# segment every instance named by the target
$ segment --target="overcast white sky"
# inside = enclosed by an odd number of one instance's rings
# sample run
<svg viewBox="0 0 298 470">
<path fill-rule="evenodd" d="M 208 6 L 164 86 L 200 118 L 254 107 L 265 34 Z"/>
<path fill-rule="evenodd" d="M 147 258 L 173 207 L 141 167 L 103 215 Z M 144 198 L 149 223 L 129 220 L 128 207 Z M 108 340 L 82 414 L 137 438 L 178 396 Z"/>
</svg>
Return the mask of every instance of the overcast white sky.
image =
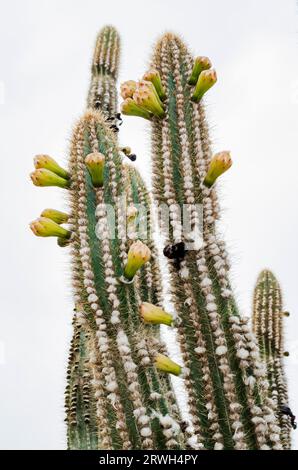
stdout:
<svg viewBox="0 0 298 470">
<path fill-rule="evenodd" d="M 32 158 L 37 153 L 48 153 L 63 162 L 66 158 L 71 126 L 84 109 L 89 80 L 89 68 L 96 33 L 105 23 L 113 23 L 122 35 L 122 58 L 120 79 L 139 78 L 145 70 L 154 41 L 164 30 L 172 30 L 182 35 L 194 53 L 209 56 L 218 71 L 218 83 L 208 94 L 207 102 L 215 151 L 231 149 L 235 166 L 222 178 L 221 195 L 223 210 L 222 230 L 228 242 L 233 263 L 232 275 L 239 303 L 243 312 L 250 314 L 253 287 L 260 268 L 269 267 L 274 271 L 282 284 L 286 308 L 290 310 L 291 316 L 287 321 L 287 344 L 291 354 L 286 364 L 290 379 L 291 407 L 298 413 L 297 387 L 298 351 L 297 243 L 298 237 L 297 208 L 298 130 L 298 7 L 294 0 L 181 0 L 153 0 L 149 2 L 114 0 L 107 2 L 96 0 L 1 0 L 0 39 L 1 195 L 1 219 L 0 306 L 1 312 L 0 347 L 0 449 L 64 449 L 66 444 L 63 417 L 64 376 L 71 330 L 72 305 L 67 254 L 50 239 L 36 239 L 28 229 L 28 223 L 46 207 L 66 208 L 62 190 L 51 188 L 36 188 L 30 183 L 28 175 L 32 168 Z M 150 180 L 149 128 L 139 119 L 130 118 L 125 120 L 121 133 L 122 144 L 131 145 L 138 156 L 137 164 L 146 180 Z"/>
</svg>

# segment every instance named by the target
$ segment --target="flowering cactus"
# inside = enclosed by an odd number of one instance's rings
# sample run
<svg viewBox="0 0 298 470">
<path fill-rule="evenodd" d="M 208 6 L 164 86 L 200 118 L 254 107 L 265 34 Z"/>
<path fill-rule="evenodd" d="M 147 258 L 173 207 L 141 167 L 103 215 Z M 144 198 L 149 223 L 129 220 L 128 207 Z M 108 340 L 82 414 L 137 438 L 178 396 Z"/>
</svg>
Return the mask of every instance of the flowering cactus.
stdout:
<svg viewBox="0 0 298 470">
<path fill-rule="evenodd" d="M 64 229 L 53 217 L 64 223 L 57 211 L 44 211 L 53 218 L 42 218 L 42 233 L 68 239 L 72 260 L 72 273 L 75 305 L 74 332 L 70 352 L 67 377 L 66 404 L 69 448 L 132 449 L 175 449 L 183 447 L 183 435 L 180 429 L 181 420 L 175 400 L 167 370 L 161 374 L 156 365 L 156 359 L 167 352 L 159 337 L 159 324 L 145 325 L 139 311 L 142 303 L 151 303 L 158 308 L 162 301 L 161 283 L 155 247 L 151 238 L 143 235 L 142 224 L 138 224 L 137 208 L 140 204 L 145 210 L 145 219 L 149 223 L 149 197 L 141 178 L 135 170 L 124 164 L 110 117 L 115 110 L 115 99 L 107 94 L 112 93 L 111 82 L 104 77 L 93 77 L 89 99 L 92 106 L 78 122 L 74 129 L 71 144 L 68 173 L 70 211 L 67 219 L 68 229 Z M 98 39 L 95 54 L 99 65 L 93 67 L 93 74 L 103 75 L 111 73 L 112 68 L 99 42 L 118 44 L 115 31 L 104 29 Z M 97 110 L 96 99 L 105 104 L 103 112 Z M 101 85 L 108 82 L 110 89 L 106 88 L 103 97 Z M 114 208 L 114 219 L 110 220 L 109 208 Z M 40 220 L 31 228 L 40 231 Z M 116 54 L 109 54 L 109 60 L 114 60 Z M 112 80 L 117 74 L 113 68 Z M 123 208 L 122 200 L 128 205 Z M 125 231 L 125 221 L 129 235 Z"/>
<path fill-rule="evenodd" d="M 169 209 L 170 221 L 169 231 L 164 231 L 165 243 L 164 253 L 168 260 L 171 293 L 177 316 L 177 333 L 184 363 L 183 377 L 188 396 L 188 403 L 195 435 L 189 439 L 191 447 L 201 449 L 281 449 L 280 430 L 275 414 L 275 403 L 268 394 L 268 383 L 265 370 L 259 356 L 258 346 L 248 325 L 248 319 L 240 317 L 232 292 L 229 279 L 229 265 L 224 243 L 217 234 L 216 221 L 220 213 L 215 188 L 216 179 L 232 165 L 228 151 L 212 156 L 209 135 L 202 98 L 216 81 L 216 72 L 212 69 L 210 60 L 206 58 L 193 59 L 182 41 L 174 34 L 165 34 L 155 47 L 151 66 L 160 84 L 154 91 L 143 81 L 139 82 L 131 99 L 149 113 L 152 126 L 152 163 L 154 198 L 158 204 L 165 203 Z M 185 204 L 192 231 L 199 225 L 198 203 L 203 205 L 203 246 L 196 250 L 189 251 L 180 215 Z M 160 364 L 167 364 L 166 360 L 160 360 Z"/>
</svg>

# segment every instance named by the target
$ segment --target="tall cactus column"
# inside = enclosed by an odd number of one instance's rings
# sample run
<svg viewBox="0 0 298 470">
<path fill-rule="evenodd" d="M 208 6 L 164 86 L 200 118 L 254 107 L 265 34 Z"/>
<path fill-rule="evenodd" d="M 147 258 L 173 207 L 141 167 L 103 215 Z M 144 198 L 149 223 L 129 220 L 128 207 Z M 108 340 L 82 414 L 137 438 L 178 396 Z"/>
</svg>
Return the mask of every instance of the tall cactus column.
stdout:
<svg viewBox="0 0 298 470">
<path fill-rule="evenodd" d="M 281 428 L 281 439 L 284 449 L 291 449 L 291 425 L 295 426 L 294 417 L 291 412 L 288 403 L 288 391 L 284 368 L 284 356 L 288 354 L 284 349 L 284 337 L 283 333 L 284 327 L 284 318 L 288 316 L 288 312 L 283 311 L 282 297 L 280 285 L 272 272 L 268 270 L 263 270 L 260 274 L 258 278 L 254 293 L 253 312 L 253 328 L 259 344 L 261 355 L 267 366 L 271 397 L 276 401 L 278 408 L 279 423 Z"/>
<path fill-rule="evenodd" d="M 172 34 L 166 34 L 158 43 L 154 52 L 151 70 L 147 72 L 139 83 L 130 80 L 121 86 L 123 114 L 139 116 L 152 122 L 152 163 L 154 194 L 155 200 L 168 206 L 170 219 L 170 233 L 165 233 L 167 245 L 164 252 L 169 259 L 172 295 L 178 318 L 177 327 L 178 337 L 185 365 L 184 376 L 195 433 L 190 439 L 190 443 L 197 448 L 218 449 L 281 449 L 279 431 L 274 413 L 274 403 L 268 395 L 266 373 L 260 360 L 257 345 L 245 319 L 240 318 L 232 294 L 228 277 L 229 266 L 224 244 L 218 237 L 214 226 L 220 212 L 214 187 L 217 178 L 232 165 L 228 152 L 221 152 L 212 157 L 205 113 L 201 100 L 203 95 L 216 81 L 216 74 L 207 58 L 199 57 L 194 61 L 180 39 Z M 185 204 L 192 229 L 198 227 L 200 222 L 196 204 L 203 204 L 203 248 L 189 252 L 187 248 L 188 236 L 184 231 L 180 215 Z"/>
<path fill-rule="evenodd" d="M 58 236 L 59 240 L 71 245 L 76 308 L 80 323 L 87 322 L 88 328 L 95 332 L 95 336 L 86 338 L 84 345 L 89 347 L 89 362 L 93 365 L 87 377 L 95 390 L 99 447 L 118 449 L 180 448 L 182 438 L 179 423 L 180 419 L 169 380 L 157 371 L 161 357 L 168 364 L 159 336 L 159 327 L 152 325 L 144 326 L 141 314 L 146 307 L 150 314 L 144 320 L 150 323 L 157 323 L 149 319 L 152 308 L 157 308 L 149 302 L 160 303 L 160 282 L 157 261 L 153 252 L 142 240 L 138 224 L 130 231 L 131 238 L 127 239 L 125 231 L 126 212 L 122 206 L 122 200 L 128 195 L 129 206 L 126 213 L 130 224 L 137 221 L 136 212 L 139 204 L 147 205 L 148 195 L 141 184 L 141 179 L 134 170 L 123 167 L 114 133 L 110 129 L 103 115 L 95 111 L 88 111 L 75 127 L 71 147 L 69 170 L 64 174 L 66 182 L 62 184 L 61 177 L 52 170 L 61 173 L 60 168 L 53 159 L 38 184 L 49 182 L 69 189 L 71 212 L 68 229 L 49 218 L 44 217 L 30 224 L 32 229 L 39 236 Z M 76 417 L 74 434 L 72 430 L 73 406 L 70 393 L 69 414 L 69 431 L 70 447 L 75 448 L 92 445 L 85 440 L 91 437 L 79 432 L 81 416 Z M 79 371 L 84 374 L 84 356 L 82 349 L 69 376 Z M 76 396 L 76 412 L 82 412 L 84 422 L 92 417 L 79 406 L 80 396 Z M 73 352 L 77 350 L 81 338 L 75 333 Z M 82 402 L 88 405 L 87 388 L 83 388 Z M 111 222 L 110 207 L 115 224 Z M 43 159 L 41 164 L 45 165 L 49 161 Z M 91 383 L 90 372 L 95 376 Z M 148 262 L 152 256 L 152 267 Z M 37 169 L 32 176 L 35 180 Z M 170 367 L 169 372 L 176 370 Z"/>
</svg>

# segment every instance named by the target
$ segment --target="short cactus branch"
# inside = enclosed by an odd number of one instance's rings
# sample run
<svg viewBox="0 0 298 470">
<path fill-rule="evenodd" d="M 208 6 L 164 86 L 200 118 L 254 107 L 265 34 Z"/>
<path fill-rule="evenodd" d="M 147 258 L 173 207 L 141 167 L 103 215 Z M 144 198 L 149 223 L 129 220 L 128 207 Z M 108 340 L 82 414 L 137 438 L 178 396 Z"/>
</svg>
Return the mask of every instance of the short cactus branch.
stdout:
<svg viewBox="0 0 298 470">
<path fill-rule="evenodd" d="M 295 418 L 289 407 L 288 390 L 284 367 L 284 357 L 286 354 L 284 348 L 284 318 L 289 315 L 283 312 L 282 295 L 280 285 L 272 272 L 268 270 L 263 270 L 260 274 L 258 278 L 254 293 L 253 314 L 253 328 L 258 341 L 262 358 L 266 364 L 268 373 L 268 378 L 270 386 L 269 390 L 272 398 L 276 402 L 278 409 L 279 424 L 281 429 L 281 441 L 284 449 L 291 449 L 291 427 L 296 427 Z"/>
</svg>

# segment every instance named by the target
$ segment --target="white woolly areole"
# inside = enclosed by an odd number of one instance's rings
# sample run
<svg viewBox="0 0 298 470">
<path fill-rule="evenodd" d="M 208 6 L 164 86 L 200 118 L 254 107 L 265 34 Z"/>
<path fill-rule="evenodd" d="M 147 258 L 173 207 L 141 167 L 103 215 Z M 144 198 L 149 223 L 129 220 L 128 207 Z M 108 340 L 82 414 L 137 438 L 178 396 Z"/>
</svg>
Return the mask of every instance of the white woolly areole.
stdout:
<svg viewBox="0 0 298 470">
<path fill-rule="evenodd" d="M 227 347 L 222 345 L 217 347 L 215 352 L 216 354 L 216 355 L 220 356 L 226 354 L 227 352 Z"/>
<path fill-rule="evenodd" d="M 216 442 L 214 446 L 214 450 L 221 450 L 223 449 L 223 445 L 222 443 Z"/>
</svg>

